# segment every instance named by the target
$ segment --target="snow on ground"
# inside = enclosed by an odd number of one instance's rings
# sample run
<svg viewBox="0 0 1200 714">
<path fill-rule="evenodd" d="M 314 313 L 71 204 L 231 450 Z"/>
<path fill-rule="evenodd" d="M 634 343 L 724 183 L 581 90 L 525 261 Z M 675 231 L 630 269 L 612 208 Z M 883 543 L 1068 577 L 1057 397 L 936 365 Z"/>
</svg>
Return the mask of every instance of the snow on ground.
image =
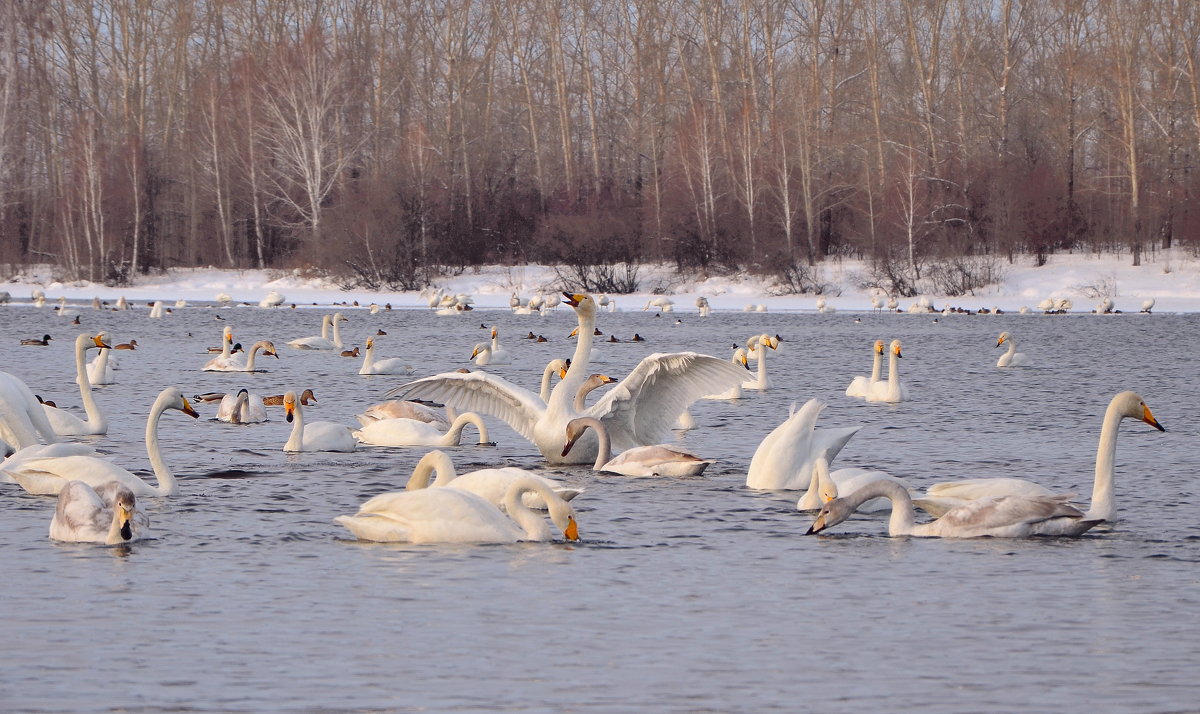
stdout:
<svg viewBox="0 0 1200 714">
<path fill-rule="evenodd" d="M 1002 282 L 963 297 L 924 296 L 936 310 L 950 305 L 974 311 L 983 308 L 1015 311 L 1024 306 L 1036 312 L 1038 303 L 1047 298 L 1069 298 L 1075 312 L 1090 312 L 1103 296 L 1111 297 L 1117 310 L 1137 313 L 1145 299 L 1155 299 L 1155 312 L 1200 312 L 1200 259 L 1184 248 L 1144 253 L 1142 266 L 1131 267 L 1129 255 L 1077 253 L 1051 256 L 1046 266 L 1034 268 L 1032 258 L 1024 255 L 1011 265 L 1002 264 Z M 50 268 L 31 268 L 9 282 L 0 282 L 0 290 L 11 293 L 14 304 L 28 303 L 34 289 L 41 289 L 51 303 L 61 296 L 73 302 L 88 301 L 95 297 L 112 302 L 121 296 L 138 305 L 158 299 L 170 306 L 180 299 L 195 302 L 216 300 L 218 295 L 228 295 L 234 302 L 257 303 L 273 290 L 283 295 L 285 301 L 299 306 L 357 301 L 362 305 L 390 303 L 394 308 L 427 308 L 427 299 L 415 292 L 374 292 L 366 290 L 342 290 L 332 281 L 306 277 L 299 271 L 198 269 L 176 269 L 164 274 L 139 277 L 133 286 L 112 287 L 80 281 L 66 283 L 54 280 Z M 770 280 L 745 274 L 704 279 L 675 272 L 670 266 L 642 266 L 638 273 L 641 293 L 612 296 L 621 310 L 640 309 L 662 289 L 678 311 L 696 311 L 696 298 L 704 296 L 715 310 L 743 310 L 750 306 L 763 306 L 768 311 L 815 311 L 819 298 L 813 295 L 780 295 Z M 536 294 L 552 292 L 557 276 L 550 266 L 534 265 L 513 267 L 491 266 L 439 279 L 435 285 L 447 293 L 471 295 L 475 308 L 506 309 L 514 292 L 526 299 Z M 834 288 L 824 299 L 828 307 L 839 310 L 870 311 L 872 294 L 858 286 L 867 269 L 860 260 L 829 260 L 818 267 L 818 280 Z M 899 298 L 900 309 L 908 309 L 919 298 Z"/>
</svg>

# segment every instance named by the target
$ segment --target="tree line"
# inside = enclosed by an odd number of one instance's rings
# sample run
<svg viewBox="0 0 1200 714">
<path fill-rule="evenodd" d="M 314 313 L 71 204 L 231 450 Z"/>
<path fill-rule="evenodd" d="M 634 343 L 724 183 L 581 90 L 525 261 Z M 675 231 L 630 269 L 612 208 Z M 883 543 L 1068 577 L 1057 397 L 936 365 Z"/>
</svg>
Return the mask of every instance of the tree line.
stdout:
<svg viewBox="0 0 1200 714">
<path fill-rule="evenodd" d="M 141 272 L 176 266 L 310 267 L 364 286 L 419 287 L 439 272 L 488 263 L 552 262 L 586 268 L 673 260 L 681 269 L 774 271 L 797 289 L 821 289 L 814 266 L 833 255 L 867 257 L 877 283 L 890 292 L 911 293 L 924 280 L 968 290 L 1001 262 L 1028 254 L 1040 263 L 1059 250 L 1126 250 L 1136 265 L 1146 250 L 1198 242 L 1196 155 L 1200 147 L 1200 3 L 1184 0 L 7 0 L 0 8 L 0 246 L 6 264 L 53 263 L 68 277 L 120 283 Z"/>
</svg>

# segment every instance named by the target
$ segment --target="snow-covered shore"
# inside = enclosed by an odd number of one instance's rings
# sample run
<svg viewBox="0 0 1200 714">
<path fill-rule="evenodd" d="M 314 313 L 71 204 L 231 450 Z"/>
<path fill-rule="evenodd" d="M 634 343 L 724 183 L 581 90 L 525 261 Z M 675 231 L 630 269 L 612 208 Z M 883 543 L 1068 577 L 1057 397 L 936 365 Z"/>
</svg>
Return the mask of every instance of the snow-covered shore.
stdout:
<svg viewBox="0 0 1200 714">
<path fill-rule="evenodd" d="M 1038 303 L 1049 297 L 1071 299 L 1074 312 L 1090 312 L 1104 296 L 1112 298 L 1116 310 L 1137 313 L 1145 300 L 1154 299 L 1156 312 L 1200 312 L 1200 259 L 1186 249 L 1144 253 L 1142 266 L 1131 267 L 1129 255 L 1075 253 L 1051 256 L 1047 265 L 1035 268 L 1029 256 L 1002 266 L 1002 281 L 970 295 L 954 297 L 931 294 L 923 296 L 937 310 L 950 305 L 971 310 L 999 308 L 1012 313 L 1025 306 L 1036 312 Z M 273 290 L 299 306 L 359 301 L 361 305 L 390 303 L 394 308 L 427 308 L 427 300 L 415 292 L 342 290 L 333 281 L 305 277 L 299 271 L 200 269 L 175 269 L 166 274 L 140 277 L 134 285 L 115 288 L 83 281 L 58 282 L 49 269 L 29 269 L 13 280 L 0 283 L 0 291 L 10 292 L 14 304 L 28 303 L 35 288 L 44 292 L 48 300 L 90 301 L 94 296 L 111 302 L 122 296 L 137 304 L 163 299 L 169 305 L 180 299 L 191 302 L 212 301 L 222 294 L 237 302 L 257 303 Z M 743 310 L 750 306 L 764 306 L 767 311 L 816 311 L 819 297 L 812 295 L 777 295 L 778 289 L 769 280 L 744 274 L 701 279 L 677 273 L 668 266 L 642 266 L 638 272 L 640 292 L 614 297 L 619 309 L 641 309 L 660 290 L 674 302 L 676 311 L 696 311 L 696 299 L 704 296 L 715 310 Z M 471 295 L 477 309 L 507 309 L 514 292 L 525 298 L 553 291 L 557 276 L 550 266 L 532 265 L 515 267 L 492 266 L 441 279 L 435 285 L 446 293 Z M 827 307 L 839 310 L 871 311 L 873 294 L 858 287 L 867 269 L 859 260 L 827 261 L 818 267 L 818 280 L 834 288 L 824 297 Z M 900 298 L 900 309 L 908 309 L 918 298 Z"/>
</svg>

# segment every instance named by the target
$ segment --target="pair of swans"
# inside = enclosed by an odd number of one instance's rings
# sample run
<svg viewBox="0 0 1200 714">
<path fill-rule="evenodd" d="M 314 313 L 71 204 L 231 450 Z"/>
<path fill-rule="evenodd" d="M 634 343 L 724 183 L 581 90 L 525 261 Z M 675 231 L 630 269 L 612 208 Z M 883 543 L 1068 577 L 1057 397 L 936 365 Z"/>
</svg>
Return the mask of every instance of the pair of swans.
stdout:
<svg viewBox="0 0 1200 714">
<path fill-rule="evenodd" d="M 427 453 L 418 461 L 405 487 L 409 491 L 431 487 L 447 487 L 471 492 L 504 510 L 504 500 L 508 489 L 514 481 L 523 478 L 530 478 L 543 484 L 564 501 L 572 501 L 582 490 L 568 487 L 560 482 L 518 467 L 499 467 L 480 469 L 458 475 L 449 455 L 439 449 Z M 530 508 L 544 511 L 548 509 L 548 503 L 536 491 L 526 491 L 521 498 L 522 502 Z M 435 474 L 436 478 L 431 483 L 430 477 Z"/>
<path fill-rule="evenodd" d="M 862 398 L 869 402 L 884 403 L 896 403 L 910 399 L 907 387 L 900 381 L 898 361 L 902 356 L 902 342 L 897 339 L 891 342 L 888 348 L 888 375 L 886 380 L 880 379 L 883 350 L 883 340 L 877 340 L 872 344 L 873 360 L 872 372 L 870 377 L 859 376 L 854 378 L 845 393 L 851 397 Z"/>
<path fill-rule="evenodd" d="M 158 439 L 158 426 L 162 414 L 169 409 L 181 411 L 195 419 L 198 415 L 178 388 L 170 387 L 161 391 L 152 407 L 146 424 L 145 437 L 146 448 L 158 485 L 151 485 L 129 471 L 107 460 L 86 445 L 60 443 L 25 447 L 0 463 L 0 472 L 19 484 L 30 493 L 40 495 L 57 495 L 70 481 L 79 480 L 95 488 L 112 481 L 117 481 L 138 496 L 169 496 L 178 493 L 178 482 L 164 461 Z"/>
<path fill-rule="evenodd" d="M 502 501 L 503 511 L 487 499 L 473 492 L 450 486 L 391 492 L 378 495 L 363 503 L 356 514 L 340 516 L 334 520 L 361 540 L 385 542 L 485 544 L 551 540 L 554 536 L 543 517 L 535 513 L 523 500 L 526 494 L 535 494 L 547 504 L 550 519 L 566 540 L 579 540 L 574 509 L 549 486 L 529 476 L 519 476 L 511 481 L 505 489 Z"/>
<path fill-rule="evenodd" d="M 118 545 L 144 538 L 148 529 L 148 519 L 140 518 L 136 510 L 136 498 L 134 492 L 117 481 L 111 481 L 95 488 L 82 481 L 74 480 L 67 483 L 59 493 L 55 511 L 49 527 L 49 538 L 60 541 L 99 543 L 107 545 Z"/>
<path fill-rule="evenodd" d="M 107 353 L 111 347 L 103 340 L 103 332 L 94 336 L 83 334 L 78 335 L 75 341 L 76 382 L 79 387 L 81 399 L 87 417 L 86 421 L 69 412 L 43 404 L 46 417 L 57 435 L 61 436 L 98 435 L 107 434 L 108 424 L 93 395 L 86 362 L 86 350 L 94 348 L 98 348 Z"/>
<path fill-rule="evenodd" d="M 285 343 L 295 348 L 310 350 L 340 350 L 344 347 L 340 334 L 340 323 L 348 320 L 339 312 L 331 316 L 327 315 L 322 317 L 321 335 L 295 339 Z M 330 333 L 332 328 L 332 337 Z"/>
<path fill-rule="evenodd" d="M 363 363 L 359 371 L 359 375 L 376 375 L 413 374 L 413 367 L 407 364 L 401 358 L 391 358 L 376 360 L 374 355 L 375 345 L 375 337 L 369 337 L 366 343 L 366 349 Z"/>
<path fill-rule="evenodd" d="M 349 452 L 355 451 L 357 442 L 349 427 L 329 421 L 320 421 L 305 423 L 302 406 L 294 391 L 289 391 L 284 395 L 283 402 L 286 422 L 292 423 L 292 430 L 283 448 L 284 452 L 314 452 L 318 451 Z"/>
<path fill-rule="evenodd" d="M 474 348 L 470 359 L 478 366 L 499 365 L 507 365 L 513 362 L 511 353 L 500 345 L 498 338 L 498 331 L 497 327 L 491 327 L 491 343 L 478 343 Z"/>
<path fill-rule="evenodd" d="M 216 418 L 221 421 L 237 424 L 243 424 L 264 422 L 268 420 L 264 402 L 261 395 L 249 393 L 244 387 L 235 394 L 225 394 L 221 399 L 217 412 Z"/>
<path fill-rule="evenodd" d="M 757 371 L 755 379 L 743 382 L 740 386 L 741 390 L 758 391 L 767 391 L 771 386 L 771 382 L 767 372 L 766 361 L 766 349 L 778 350 L 779 338 L 765 334 L 761 335 L 753 336 L 747 340 L 746 349 L 748 357 L 757 359 Z"/>
<path fill-rule="evenodd" d="M 478 444 L 483 445 L 490 444 L 487 427 L 479 415 L 471 412 L 466 412 L 457 416 L 446 431 L 442 431 L 435 424 L 417 419 L 401 418 L 374 419 L 359 417 L 361 428 L 352 432 L 352 436 L 360 442 L 377 446 L 456 446 L 460 444 L 463 430 L 467 425 L 472 425 L 478 430 Z"/>
<path fill-rule="evenodd" d="M 600 420 L 592 417 L 579 417 L 568 422 L 565 432 L 566 442 L 561 455 L 567 456 L 576 442 L 587 429 L 594 429 L 598 438 L 598 450 L 593 470 L 635 477 L 654 476 L 677 477 L 698 476 L 711 464 L 713 460 L 704 460 L 687 451 L 665 444 L 632 447 L 613 457 L 606 427 Z"/>
<path fill-rule="evenodd" d="M 818 429 L 815 423 L 827 404 L 816 399 L 809 399 L 798 411 L 793 404 L 790 416 L 763 439 L 753 455 L 747 474 L 746 485 L 750 488 L 762 490 L 798 490 L 815 483 L 814 470 L 817 460 L 823 458 L 830 463 L 850 439 L 860 430 L 861 426 L 830 429 Z M 815 507 L 802 500 L 800 508 Z M 817 489 L 809 488 L 813 498 L 817 498 Z"/>
<path fill-rule="evenodd" d="M 653 354 L 643 359 L 627 377 L 583 413 L 577 411 L 574 401 L 578 390 L 588 378 L 597 306 L 591 295 L 564 293 L 566 303 L 577 311 L 579 340 L 564 378 L 552 388 L 545 402 L 537 395 L 496 376 L 483 373 L 444 373 L 412 382 L 387 392 L 389 397 L 430 399 L 464 410 L 497 417 L 533 443 L 551 463 L 590 463 L 596 460 L 599 444 L 594 435 L 588 433 L 566 456 L 562 455 L 563 434 L 568 421 L 579 416 L 593 416 L 605 424 L 614 447 L 621 449 L 657 443 L 687 406 L 716 389 L 727 389 L 742 382 L 744 370 L 726 360 L 694 353 Z"/>
<path fill-rule="evenodd" d="M 1029 361 L 1025 353 L 1018 352 L 1016 344 L 1010 333 L 1005 331 L 998 336 L 996 347 L 999 347 L 1007 342 L 1008 346 L 1007 351 L 1001 355 L 996 364 L 997 367 L 1007 367 L 1028 366 Z"/>
</svg>

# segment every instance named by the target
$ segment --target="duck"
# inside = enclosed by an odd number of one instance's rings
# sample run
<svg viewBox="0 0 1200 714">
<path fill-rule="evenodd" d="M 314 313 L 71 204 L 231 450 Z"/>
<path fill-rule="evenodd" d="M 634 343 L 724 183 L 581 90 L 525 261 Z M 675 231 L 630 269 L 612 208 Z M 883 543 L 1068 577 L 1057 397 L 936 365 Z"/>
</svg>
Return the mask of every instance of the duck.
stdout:
<svg viewBox="0 0 1200 714">
<path fill-rule="evenodd" d="M 364 418 L 360 420 L 361 428 L 351 433 L 361 443 L 379 446 L 456 446 L 460 444 L 464 427 L 469 424 L 474 425 L 478 432 L 478 445 L 490 445 L 487 427 L 480 416 L 472 412 L 464 412 L 456 417 L 445 433 L 432 423 L 415 419 L 401 418 L 375 419 Z"/>
<path fill-rule="evenodd" d="M 179 493 L 178 482 L 163 458 L 158 439 L 159 420 L 166 410 L 176 410 L 196 419 L 199 415 L 177 387 L 167 387 L 160 392 L 150 411 L 145 430 L 146 449 L 158 484 L 152 485 L 129 471 L 104 458 L 97 452 L 82 444 L 64 444 L 34 445 L 19 450 L 0 464 L 0 470 L 22 486 L 27 492 L 38 495 L 57 495 L 71 480 L 80 480 L 95 488 L 111 481 L 118 481 L 138 496 L 170 496 Z"/>
<path fill-rule="evenodd" d="M 20 340 L 20 344 L 24 346 L 48 346 L 52 338 L 49 334 L 45 334 L 42 338 L 28 338 Z"/>
<path fill-rule="evenodd" d="M 1121 421 L 1127 418 L 1139 420 L 1164 433 L 1166 429 L 1157 421 L 1141 396 L 1132 391 L 1123 391 L 1113 397 L 1106 408 L 1101 427 L 1096 454 L 1092 498 L 1084 520 L 1115 521 L 1116 510 L 1113 485 L 1117 437 Z M 917 505 L 935 515 L 961 504 L 975 500 L 1008 496 L 1032 497 L 1036 496 L 1055 497 L 1062 495 L 1034 482 L 1019 478 L 978 478 L 933 484 L 926 489 L 925 497 L 918 499 Z"/>
<path fill-rule="evenodd" d="M 901 340 L 895 339 L 889 344 L 889 358 L 888 377 L 886 381 L 878 381 L 871 385 L 865 401 L 877 403 L 895 403 L 909 399 L 909 394 L 907 389 L 900 381 L 898 370 L 898 360 L 903 357 Z"/>
<path fill-rule="evenodd" d="M 147 534 L 148 520 L 140 517 L 136 505 L 136 497 L 133 491 L 114 480 L 95 488 L 82 481 L 73 480 L 68 482 L 58 494 L 56 508 L 49 527 L 49 537 L 56 541 L 96 543 L 107 545 L 120 545 L 144 538 Z"/>
<path fill-rule="evenodd" d="M 268 420 L 262 396 L 256 394 L 252 394 L 243 388 L 238 391 L 236 395 L 230 394 L 223 395 L 215 417 L 220 421 L 237 424 L 260 423 Z"/>
<path fill-rule="evenodd" d="M 845 396 L 865 399 L 871 391 L 874 385 L 880 381 L 882 363 L 882 359 L 885 349 L 883 340 L 879 339 L 874 342 L 872 347 L 873 357 L 872 368 L 870 376 L 855 376 L 845 392 Z"/>
<path fill-rule="evenodd" d="M 384 493 L 365 501 L 354 516 L 344 515 L 334 519 L 361 540 L 388 542 L 478 544 L 514 543 L 521 541 L 549 541 L 555 536 L 543 519 L 523 503 L 524 493 L 536 492 L 547 504 L 550 519 L 566 540 L 575 541 L 580 539 L 574 509 L 548 487 L 533 478 L 518 478 L 509 485 L 504 496 L 504 512 L 478 494 L 455 488 L 428 488 Z"/>
<path fill-rule="evenodd" d="M 607 429 L 600 420 L 592 417 L 578 417 L 568 422 L 565 431 L 565 442 L 562 455 L 566 456 L 583 433 L 588 429 L 592 429 L 598 434 L 599 446 L 592 470 L 634 477 L 678 477 L 699 476 L 715 461 L 701 459 L 695 455 L 682 449 L 664 444 L 633 447 L 613 457 L 611 450 Z"/>
<path fill-rule="evenodd" d="M 360 356 L 360 351 L 359 347 L 355 346 L 352 350 L 344 350 L 340 352 L 340 357 L 348 357 L 352 358 Z"/>
<path fill-rule="evenodd" d="M 329 421 L 319 421 L 305 424 L 302 407 L 294 391 L 289 391 L 284 396 L 285 420 L 293 425 L 289 438 L 282 449 L 286 452 L 314 452 L 318 451 L 347 452 L 355 451 L 357 442 L 349 427 Z"/>
<path fill-rule="evenodd" d="M 348 320 L 339 312 L 331 316 L 327 315 L 322 317 L 321 335 L 295 339 L 285 343 L 295 348 L 309 350 L 343 350 L 343 343 L 340 336 L 340 323 Z"/>
<path fill-rule="evenodd" d="M 540 482 L 565 501 L 572 501 L 582 490 L 565 486 L 560 482 L 527 470 L 514 467 L 492 467 L 458 474 L 449 456 L 444 451 L 434 450 L 424 455 L 417 463 L 405 488 L 411 490 L 429 487 L 451 487 L 475 493 L 504 511 L 504 498 L 508 488 L 516 479 L 529 478 Z M 536 491 L 527 491 L 522 496 L 523 504 L 532 509 L 547 510 L 547 504 Z M 430 484 L 430 478 L 435 472 L 437 478 Z"/>
<path fill-rule="evenodd" d="M 93 395 L 85 357 L 86 349 L 99 348 L 104 352 L 108 351 L 108 346 L 103 340 L 103 332 L 94 336 L 83 334 L 78 335 L 75 342 L 76 383 L 80 390 L 81 401 L 84 407 L 87 419 L 82 419 L 75 415 L 55 407 L 43 405 L 47 419 L 56 433 L 61 436 L 94 435 L 103 435 L 108 433 L 108 423 Z"/>
<path fill-rule="evenodd" d="M 413 366 L 406 364 L 401 358 L 390 358 L 379 360 L 374 359 L 375 341 L 374 337 L 369 337 L 366 343 L 366 349 L 364 359 L 358 374 L 366 375 L 412 374 L 414 370 Z"/>
<path fill-rule="evenodd" d="M 995 347 L 999 347 L 1006 342 L 1008 343 L 1008 349 L 997 361 L 996 366 L 1002 368 L 1007 367 L 1028 366 L 1028 360 L 1025 353 L 1017 352 L 1017 348 L 1014 340 L 1009 332 L 1005 331 L 1000 333 Z"/>
<path fill-rule="evenodd" d="M 816 460 L 822 457 L 831 463 L 848 441 L 860 430 L 861 426 L 821 429 L 816 428 L 817 418 L 827 406 L 825 402 L 811 398 L 798 411 L 793 403 L 789 416 L 760 442 L 751 460 L 746 479 L 747 487 L 759 490 L 800 490 L 813 482 L 813 471 Z"/>
<path fill-rule="evenodd" d="M 115 345 L 112 349 L 119 350 L 136 350 L 138 345 L 137 340 L 132 338 L 128 343 L 120 343 Z"/>
<path fill-rule="evenodd" d="M 867 484 L 850 495 L 833 499 L 824 505 L 807 533 L 815 534 L 844 521 L 863 503 L 873 498 L 884 497 L 891 501 L 892 507 L 887 532 L 891 537 L 904 536 L 955 538 L 983 537 L 1022 538 L 1037 535 L 1079 535 L 1103 521 L 1098 519 L 1088 520 L 1081 511 L 1067 503 L 1069 496 L 1004 496 L 967 502 L 950 510 L 933 522 L 916 524 L 912 497 L 903 485 L 888 480 L 877 480 Z"/>
</svg>

